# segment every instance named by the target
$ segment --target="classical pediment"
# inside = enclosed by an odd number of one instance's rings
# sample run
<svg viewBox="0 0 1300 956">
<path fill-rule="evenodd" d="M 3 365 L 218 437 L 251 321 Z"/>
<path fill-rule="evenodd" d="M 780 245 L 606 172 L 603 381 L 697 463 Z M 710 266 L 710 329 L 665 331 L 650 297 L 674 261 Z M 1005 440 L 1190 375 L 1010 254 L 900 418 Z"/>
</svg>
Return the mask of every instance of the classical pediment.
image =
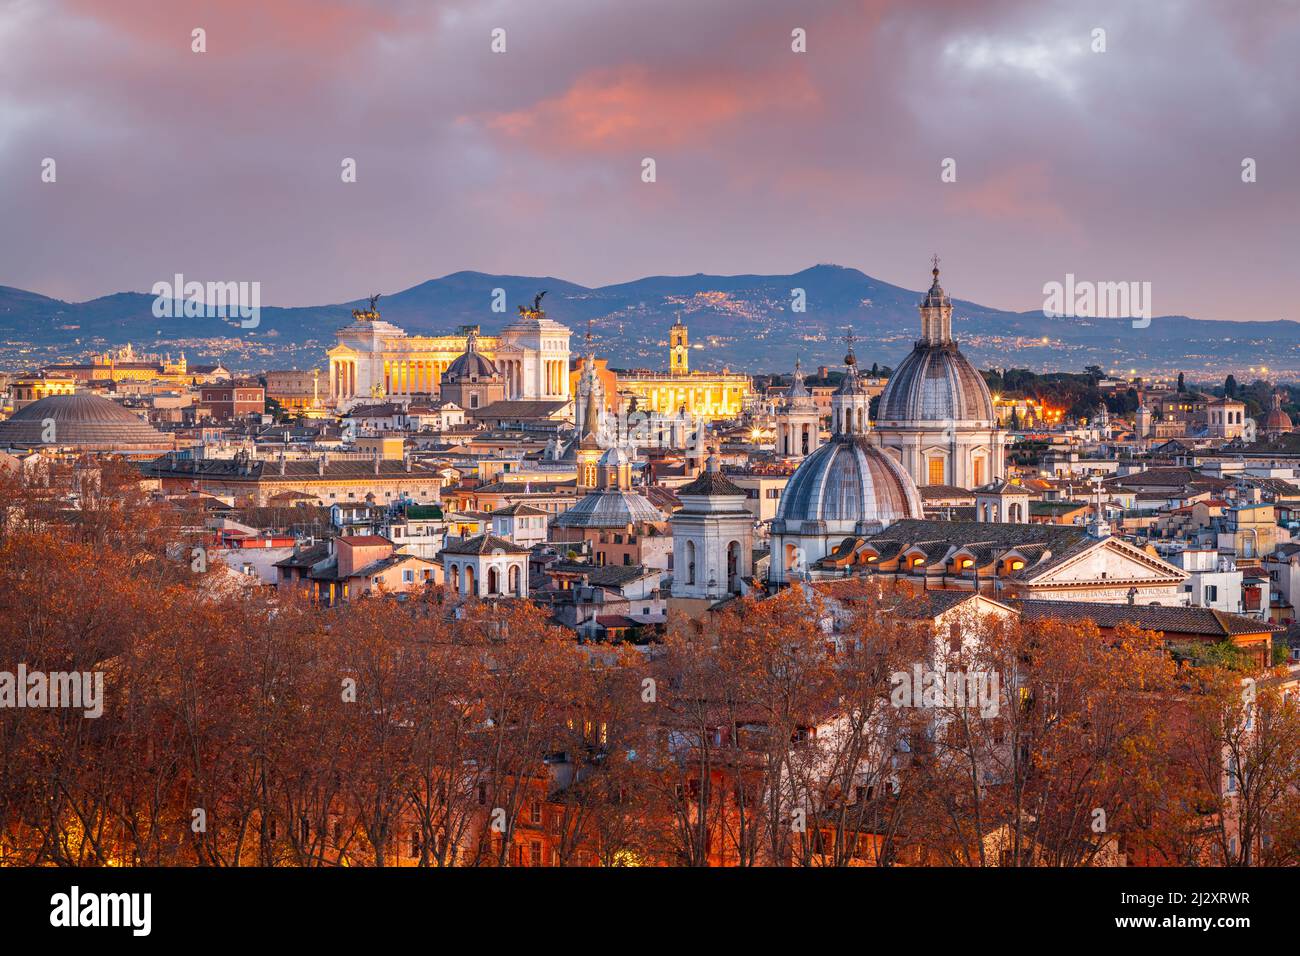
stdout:
<svg viewBox="0 0 1300 956">
<path fill-rule="evenodd" d="M 1187 579 L 1187 573 L 1179 568 L 1115 538 L 1106 538 L 1060 562 L 1048 561 L 1041 570 L 1024 578 L 1025 583 L 1037 588 L 1059 585 L 1105 584 L 1114 582 L 1157 583 L 1177 583 Z"/>
</svg>

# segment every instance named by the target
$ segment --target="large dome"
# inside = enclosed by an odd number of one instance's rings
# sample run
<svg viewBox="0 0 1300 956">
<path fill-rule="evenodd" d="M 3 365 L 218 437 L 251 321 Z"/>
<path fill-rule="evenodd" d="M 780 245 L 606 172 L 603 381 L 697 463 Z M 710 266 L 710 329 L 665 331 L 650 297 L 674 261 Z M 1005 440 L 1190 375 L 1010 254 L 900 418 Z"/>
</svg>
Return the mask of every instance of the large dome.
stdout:
<svg viewBox="0 0 1300 956">
<path fill-rule="evenodd" d="M 994 416 L 991 394 L 982 377 L 952 342 L 933 344 L 920 342 L 890 376 L 880 399 L 876 418 L 879 424 L 903 425 L 915 422 L 993 422 Z"/>
<path fill-rule="evenodd" d="M 46 446 L 79 448 L 84 450 L 127 451 L 173 448 L 173 440 L 148 424 L 133 412 L 110 400 L 90 394 L 49 396 L 23 408 L 0 424 L 0 446 L 30 448 Z"/>
<path fill-rule="evenodd" d="M 590 492 L 556 518 L 553 525 L 560 528 L 622 528 L 643 523 L 659 523 L 667 521 L 666 515 L 641 494 L 629 491 L 611 489 Z"/>
<path fill-rule="evenodd" d="M 870 530 L 875 526 L 885 526 L 900 519 L 924 517 L 922 503 L 914 483 L 901 465 L 862 436 L 841 436 L 815 450 L 801 463 L 784 490 L 773 527 L 773 532 L 796 534 L 819 529 L 803 527 L 806 523 L 847 523 Z M 847 530 L 825 527 L 826 531 Z"/>
</svg>

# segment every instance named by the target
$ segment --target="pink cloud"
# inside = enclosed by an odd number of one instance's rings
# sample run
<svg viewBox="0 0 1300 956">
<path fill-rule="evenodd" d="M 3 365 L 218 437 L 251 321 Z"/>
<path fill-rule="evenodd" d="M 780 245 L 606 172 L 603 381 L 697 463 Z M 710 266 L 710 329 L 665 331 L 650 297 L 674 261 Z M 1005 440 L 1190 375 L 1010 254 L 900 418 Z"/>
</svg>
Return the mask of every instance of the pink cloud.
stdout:
<svg viewBox="0 0 1300 956">
<path fill-rule="evenodd" d="M 629 67 L 581 75 L 562 93 L 520 109 L 476 117 L 489 129 L 508 139 L 522 141 L 557 153 L 618 151 L 631 148 L 664 148 L 690 143 L 754 115 L 796 110 L 815 110 L 822 104 L 817 91 L 804 73 L 794 69 L 775 70 L 760 76 L 716 73 L 708 76 L 658 76 L 642 66 Z"/>
<path fill-rule="evenodd" d="M 946 206 L 950 212 L 969 212 L 990 219 L 1042 226 L 1065 227 L 1069 221 L 1066 212 L 1052 197 L 1062 195 L 1061 190 L 1054 188 L 1043 163 L 1011 165 L 984 179 L 973 187 L 963 185 L 960 168 L 957 182 L 948 186 Z"/>
</svg>

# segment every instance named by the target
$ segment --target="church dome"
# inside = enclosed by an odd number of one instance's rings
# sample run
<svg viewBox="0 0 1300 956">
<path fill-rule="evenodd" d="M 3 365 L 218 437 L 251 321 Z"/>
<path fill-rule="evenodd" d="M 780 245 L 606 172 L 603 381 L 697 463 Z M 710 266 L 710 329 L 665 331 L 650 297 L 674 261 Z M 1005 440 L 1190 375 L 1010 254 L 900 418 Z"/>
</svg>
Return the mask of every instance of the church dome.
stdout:
<svg viewBox="0 0 1300 956">
<path fill-rule="evenodd" d="M 150 425 L 133 412 L 106 398 L 89 394 L 48 396 L 21 409 L 8 419 L 0 423 L 0 446 L 32 448 L 43 446 L 64 447 L 108 451 L 118 450 L 171 449 L 173 440 Z M 50 433 L 47 423 L 52 425 L 52 441 L 45 440 Z"/>
<path fill-rule="evenodd" d="M 1281 391 L 1274 391 L 1271 396 L 1270 407 L 1263 420 L 1261 429 L 1267 437 L 1275 438 L 1293 431 L 1294 426 L 1291 417 L 1281 408 Z"/>
<path fill-rule="evenodd" d="M 880 398 L 877 416 L 878 423 L 905 424 L 913 422 L 994 421 L 991 393 L 982 377 L 952 342 L 939 344 L 919 343 L 891 375 Z"/>
<path fill-rule="evenodd" d="M 773 527 L 775 533 L 800 533 L 804 524 L 829 523 L 848 523 L 869 530 L 888 525 L 899 519 L 924 517 L 922 503 L 914 482 L 901 465 L 862 436 L 838 435 L 835 439 L 811 453 L 799 466 L 784 490 Z"/>
<path fill-rule="evenodd" d="M 632 491 L 611 489 L 588 493 L 573 506 L 560 514 L 554 521 L 554 526 L 560 528 L 623 528 L 644 523 L 661 523 L 668 520 L 666 515 L 641 494 Z"/>
<path fill-rule="evenodd" d="M 952 303 L 940 284 L 937 256 L 934 262 L 932 285 L 919 306 L 922 326 L 922 337 L 890 377 L 880 398 L 876 419 L 879 424 L 904 427 L 909 424 L 979 422 L 993 424 L 994 414 L 991 395 L 982 377 L 960 351 L 952 335 Z"/>
<path fill-rule="evenodd" d="M 469 334 L 466 344 L 466 352 L 457 357 L 447 368 L 444 374 L 444 380 L 451 383 L 475 382 L 495 379 L 499 374 L 495 363 L 477 351 L 477 335 Z"/>
</svg>

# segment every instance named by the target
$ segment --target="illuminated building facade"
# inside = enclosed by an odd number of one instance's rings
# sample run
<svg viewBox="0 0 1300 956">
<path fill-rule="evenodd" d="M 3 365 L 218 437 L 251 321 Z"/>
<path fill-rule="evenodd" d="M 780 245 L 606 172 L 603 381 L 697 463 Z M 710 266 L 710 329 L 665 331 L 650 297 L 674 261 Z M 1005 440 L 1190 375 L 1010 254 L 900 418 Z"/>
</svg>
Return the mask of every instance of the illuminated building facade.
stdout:
<svg viewBox="0 0 1300 956">
<path fill-rule="evenodd" d="M 633 397 L 639 410 L 654 415 L 674 415 L 684 412 L 687 417 L 715 421 L 739 417 L 752 390 L 752 383 L 748 376 L 731 373 L 725 369 L 720 373 L 689 371 L 689 339 L 687 329 L 679 318 L 669 332 L 669 369 L 665 372 L 638 370 L 618 374 L 618 388 L 620 393 Z"/>
<path fill-rule="evenodd" d="M 416 336 L 382 319 L 374 305 L 367 309 L 353 311 L 354 321 L 336 332 L 337 343 L 329 352 L 328 399 L 339 409 L 376 398 L 400 399 L 418 395 L 439 395 L 442 376 L 454 362 L 468 350 L 469 338 L 478 331 L 468 327 L 452 335 Z M 521 306 L 518 317 L 498 336 L 476 336 L 475 347 L 478 354 L 492 362 L 504 380 L 506 400 L 540 401 L 567 400 L 570 396 L 570 329 L 548 318 L 540 307 L 540 295 L 531 309 Z"/>
</svg>

